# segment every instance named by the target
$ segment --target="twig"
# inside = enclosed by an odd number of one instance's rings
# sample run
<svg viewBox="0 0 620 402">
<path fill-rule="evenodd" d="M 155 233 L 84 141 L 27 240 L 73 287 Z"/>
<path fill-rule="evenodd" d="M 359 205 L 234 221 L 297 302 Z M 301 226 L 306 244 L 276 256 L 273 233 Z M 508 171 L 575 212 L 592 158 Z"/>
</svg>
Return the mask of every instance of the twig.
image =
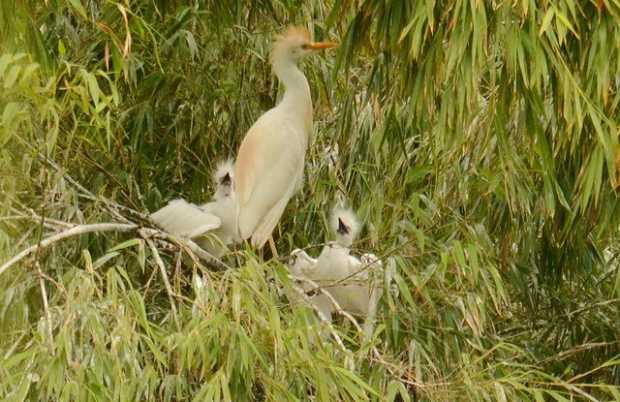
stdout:
<svg viewBox="0 0 620 402">
<path fill-rule="evenodd" d="M 340 337 L 336 332 L 330 320 L 325 317 L 321 311 L 309 298 L 304 290 L 298 286 L 292 285 L 294 291 L 296 291 L 312 309 L 314 309 L 317 314 L 319 318 L 327 327 L 330 333 L 340 348 L 345 352 L 350 352 L 346 347 Z"/>
<path fill-rule="evenodd" d="M 311 279 L 297 276 L 289 275 L 290 279 L 306 282 L 315 288 L 309 291 L 314 291 L 318 290 L 328 298 L 334 307 L 336 312 L 341 315 L 348 319 L 355 327 L 361 334 L 363 331 L 356 319 L 350 314 L 340 307 L 339 303 L 335 299 L 329 292 L 320 285 Z"/>
<path fill-rule="evenodd" d="M 191 240 L 186 238 L 180 238 L 169 234 L 163 231 L 151 228 L 142 228 L 137 231 L 144 239 L 154 238 L 152 237 L 162 238 L 183 248 L 190 251 L 195 255 L 204 260 L 212 264 L 217 268 L 231 268 L 222 261 L 206 251 Z"/>
<path fill-rule="evenodd" d="M 34 252 L 47 247 L 54 243 L 67 238 L 88 233 L 114 231 L 124 232 L 136 229 L 138 225 L 134 224 L 108 223 L 98 223 L 100 224 L 79 225 L 72 228 L 43 239 L 40 243 L 27 248 L 0 266 L 0 275 L 9 268 Z"/>
<path fill-rule="evenodd" d="M 55 355 L 54 339 L 53 335 L 52 326 L 52 321 L 51 314 L 49 308 L 48 298 L 43 276 L 38 259 L 36 262 L 37 271 L 39 275 L 39 283 L 41 291 L 44 309 L 45 314 L 47 323 L 47 329 L 49 345 L 51 354 Z"/>
<path fill-rule="evenodd" d="M 145 239 L 148 244 L 162 275 L 163 281 L 170 300 L 173 317 L 178 330 L 180 330 L 180 326 L 177 314 L 177 311 L 173 295 L 173 291 L 170 284 L 166 271 L 165 266 L 158 251 L 150 237 Z"/>
<path fill-rule="evenodd" d="M 81 197 L 95 201 L 103 202 L 111 213 L 117 218 L 125 222 L 130 223 L 130 221 L 117 211 L 119 210 L 124 210 L 133 214 L 134 215 L 139 217 L 144 220 L 148 220 L 148 216 L 131 208 L 118 204 L 102 196 L 96 196 L 90 191 L 83 186 L 76 180 L 71 177 L 65 170 L 55 162 L 28 144 L 25 144 L 38 153 L 38 157 L 44 162 L 50 166 L 59 173 L 62 174 L 63 178 L 79 190 L 83 194 L 79 194 Z"/>
<path fill-rule="evenodd" d="M 32 215 L 29 216 L 25 215 L 22 211 L 14 207 L 11 207 L 11 211 L 12 211 L 25 219 L 31 219 L 39 221 L 43 219 L 44 223 L 50 227 L 57 229 L 50 224 L 67 228 L 71 228 L 76 224 L 71 223 L 50 218 L 50 217 L 42 217 L 38 214 L 31 208 L 28 207 L 16 199 L 12 199 L 17 203 L 20 204 L 21 208 L 27 211 Z"/>
<path fill-rule="evenodd" d="M 563 351 L 554 356 L 549 357 L 539 362 L 539 366 L 545 364 L 551 361 L 561 361 L 575 354 L 596 348 L 603 347 L 611 346 L 620 343 L 620 341 L 615 341 L 613 342 L 595 342 L 582 344 L 575 347 L 569 350 Z"/>
</svg>

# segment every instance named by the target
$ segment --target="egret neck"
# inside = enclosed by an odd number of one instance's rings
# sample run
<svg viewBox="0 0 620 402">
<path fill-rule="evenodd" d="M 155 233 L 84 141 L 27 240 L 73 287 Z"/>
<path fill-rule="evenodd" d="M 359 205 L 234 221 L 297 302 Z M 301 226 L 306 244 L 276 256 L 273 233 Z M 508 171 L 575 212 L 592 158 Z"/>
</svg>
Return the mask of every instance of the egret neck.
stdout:
<svg viewBox="0 0 620 402">
<path fill-rule="evenodd" d="M 293 115 L 303 116 L 303 127 L 305 134 L 306 143 L 312 131 L 313 115 L 311 94 L 308 82 L 305 76 L 299 69 L 294 61 L 286 58 L 273 57 L 273 68 L 274 72 L 278 78 L 285 86 L 285 93 L 278 107 L 286 110 Z"/>
</svg>

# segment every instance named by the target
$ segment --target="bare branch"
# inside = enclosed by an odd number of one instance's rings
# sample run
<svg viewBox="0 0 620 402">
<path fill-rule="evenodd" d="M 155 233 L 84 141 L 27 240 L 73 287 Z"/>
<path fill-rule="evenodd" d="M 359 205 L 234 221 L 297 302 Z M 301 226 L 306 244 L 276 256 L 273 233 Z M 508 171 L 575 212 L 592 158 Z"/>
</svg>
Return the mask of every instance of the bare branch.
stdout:
<svg viewBox="0 0 620 402">
<path fill-rule="evenodd" d="M 197 256 L 201 259 L 213 265 L 217 268 L 222 269 L 230 268 L 229 266 L 219 259 L 209 253 L 190 239 L 177 237 L 163 231 L 151 228 L 142 228 L 137 231 L 144 239 L 155 237 L 162 238 L 172 243 L 174 243 Z"/>
<path fill-rule="evenodd" d="M 322 312 L 309 298 L 304 290 L 298 286 L 292 285 L 293 290 L 299 294 L 310 307 L 314 309 L 318 316 L 321 321 L 326 325 L 328 330 L 336 342 L 344 352 L 350 352 L 346 347 L 340 337 L 336 332 L 330 320 L 325 317 Z"/>
<path fill-rule="evenodd" d="M 172 290 L 164 264 L 158 251 L 154 244 L 152 239 L 146 237 L 145 241 L 146 240 L 155 259 L 155 261 L 160 270 L 165 287 L 169 297 L 170 302 L 174 320 L 178 330 L 180 330 L 180 326 L 178 318 L 177 311 Z"/>
<path fill-rule="evenodd" d="M 138 226 L 134 224 L 108 223 L 98 223 L 100 224 L 79 225 L 72 228 L 43 239 L 40 243 L 29 247 L 24 250 L 3 264 L 0 268 L 0 275 L 12 266 L 36 251 L 43 249 L 58 241 L 71 237 L 89 233 L 104 232 L 113 231 L 124 232 L 136 229 Z"/>
</svg>

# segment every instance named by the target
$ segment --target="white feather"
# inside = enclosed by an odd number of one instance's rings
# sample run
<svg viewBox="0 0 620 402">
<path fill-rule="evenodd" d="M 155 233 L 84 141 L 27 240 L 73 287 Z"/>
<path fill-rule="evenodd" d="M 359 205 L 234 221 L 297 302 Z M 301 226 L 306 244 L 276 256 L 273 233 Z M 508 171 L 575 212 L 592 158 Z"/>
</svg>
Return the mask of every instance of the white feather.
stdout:
<svg viewBox="0 0 620 402">
<path fill-rule="evenodd" d="M 194 238 L 212 230 L 219 228 L 221 224 L 220 218 L 199 208 L 199 207 L 182 199 L 177 199 L 172 201 L 166 206 L 157 211 L 150 216 L 151 220 L 163 229 L 172 234 L 189 238 Z"/>
<path fill-rule="evenodd" d="M 158 225 L 170 233 L 194 239 L 198 244 L 218 258 L 225 253 L 228 245 L 238 242 L 236 218 L 236 203 L 234 191 L 234 174 L 233 160 L 229 159 L 219 163 L 213 175 L 216 191 L 211 202 L 198 206 L 181 199 L 174 200 L 165 207 L 151 215 L 151 219 Z M 222 179 L 228 174 L 230 178 L 230 183 L 223 183 Z"/>
</svg>

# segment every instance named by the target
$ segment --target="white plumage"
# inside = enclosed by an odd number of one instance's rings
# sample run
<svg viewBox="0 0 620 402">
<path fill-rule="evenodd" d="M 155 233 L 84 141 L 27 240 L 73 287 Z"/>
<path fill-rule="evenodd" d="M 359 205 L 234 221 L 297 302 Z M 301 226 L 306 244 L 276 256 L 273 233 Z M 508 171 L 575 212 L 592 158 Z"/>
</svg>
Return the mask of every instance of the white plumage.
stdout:
<svg viewBox="0 0 620 402">
<path fill-rule="evenodd" d="M 189 238 L 194 238 L 221 226 L 221 219 L 210 213 L 204 211 L 196 205 L 188 202 L 182 199 L 177 199 L 172 201 L 166 206 L 157 211 L 150 216 L 151 220 L 163 229 L 172 234 Z"/>
<path fill-rule="evenodd" d="M 214 175 L 214 180 L 216 184 L 216 191 L 211 202 L 204 204 L 200 207 L 203 211 L 210 213 L 220 218 L 222 225 L 211 232 L 198 241 L 198 244 L 217 257 L 223 255 L 227 249 L 227 245 L 238 243 L 240 239 L 238 235 L 236 219 L 236 213 L 237 209 L 234 188 L 234 163 L 231 158 L 219 164 Z"/>
<path fill-rule="evenodd" d="M 356 238 L 359 232 L 360 226 L 353 211 L 336 206 L 330 218 L 330 225 L 332 233 L 337 240 L 325 245 L 317 260 L 311 257 L 303 251 L 298 249 L 292 252 L 288 267 L 291 273 L 297 277 L 309 279 L 317 283 L 336 300 L 339 306 L 350 313 L 359 315 L 365 318 L 364 331 L 366 336 L 370 335 L 373 327 L 378 301 L 383 292 L 383 286 L 369 276 L 369 272 L 382 270 L 382 263 L 375 255 L 369 253 L 362 255 L 361 259 L 351 255 L 349 247 Z M 320 292 L 310 297 L 310 300 L 324 316 L 329 317 L 335 311 L 336 307 L 326 295 Z M 312 290 L 312 285 L 302 282 L 302 290 L 307 291 Z"/>
<path fill-rule="evenodd" d="M 214 174 L 216 189 L 211 202 L 198 206 L 181 199 L 171 201 L 168 205 L 152 214 L 150 218 L 163 229 L 172 234 L 189 238 L 195 241 L 213 255 L 219 257 L 227 250 L 226 246 L 238 241 L 236 219 L 236 207 L 234 187 L 233 161 L 229 159 L 219 164 Z"/>
<path fill-rule="evenodd" d="M 298 28 L 291 28 L 276 40 L 271 56 L 271 63 L 274 72 L 286 89 L 281 102 L 261 116 L 248 131 L 239 148 L 235 170 L 239 235 L 243 239 L 251 238 L 252 245 L 260 249 L 270 237 L 292 195 L 300 186 L 302 181 L 305 155 L 312 129 L 312 102 L 309 86 L 305 76 L 297 67 L 297 61 L 312 51 L 336 46 L 331 43 L 313 43 L 307 30 Z"/>
</svg>

